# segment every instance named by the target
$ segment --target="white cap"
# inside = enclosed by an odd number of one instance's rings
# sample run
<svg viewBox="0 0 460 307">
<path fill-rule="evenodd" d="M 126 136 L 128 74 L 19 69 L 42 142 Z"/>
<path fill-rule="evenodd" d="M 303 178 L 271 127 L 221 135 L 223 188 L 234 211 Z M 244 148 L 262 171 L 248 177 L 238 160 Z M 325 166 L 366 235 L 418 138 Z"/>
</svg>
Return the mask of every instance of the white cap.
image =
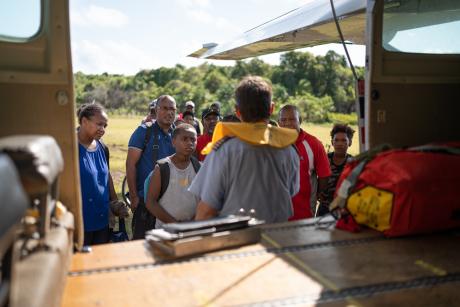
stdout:
<svg viewBox="0 0 460 307">
<path fill-rule="evenodd" d="M 185 104 L 186 107 L 189 106 L 195 107 L 195 105 L 193 101 L 187 101 Z"/>
</svg>

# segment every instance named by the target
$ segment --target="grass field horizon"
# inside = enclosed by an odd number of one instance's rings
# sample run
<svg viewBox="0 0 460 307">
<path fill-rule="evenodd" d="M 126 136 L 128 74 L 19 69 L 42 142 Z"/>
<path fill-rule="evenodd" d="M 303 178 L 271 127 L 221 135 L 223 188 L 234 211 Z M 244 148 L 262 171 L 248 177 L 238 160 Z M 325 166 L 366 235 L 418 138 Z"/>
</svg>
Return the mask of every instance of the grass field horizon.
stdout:
<svg viewBox="0 0 460 307">
<path fill-rule="evenodd" d="M 110 117 L 106 133 L 103 138 L 104 141 L 110 149 L 110 167 L 117 193 L 121 193 L 121 185 L 123 178 L 125 175 L 125 164 L 128 147 L 128 142 L 131 135 L 140 123 L 143 117 L 141 116 L 128 116 L 112 115 Z M 330 131 L 332 127 L 332 124 L 322 124 L 318 125 L 310 124 L 302 124 L 302 128 L 307 132 L 315 136 L 322 142 L 326 149 L 326 151 L 332 151 L 330 144 Z M 350 154 L 355 155 L 359 152 L 357 138 L 357 134 L 355 134 L 354 141 L 349 151 Z M 351 127 L 357 131 L 356 125 Z"/>
</svg>

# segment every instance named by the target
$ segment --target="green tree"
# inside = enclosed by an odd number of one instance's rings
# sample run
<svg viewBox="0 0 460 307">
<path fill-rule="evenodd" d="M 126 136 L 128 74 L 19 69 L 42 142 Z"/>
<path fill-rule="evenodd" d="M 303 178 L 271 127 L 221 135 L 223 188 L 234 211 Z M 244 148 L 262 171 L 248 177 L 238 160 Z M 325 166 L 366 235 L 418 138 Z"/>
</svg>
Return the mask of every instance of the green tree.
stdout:
<svg viewBox="0 0 460 307">
<path fill-rule="evenodd" d="M 176 101 L 179 110 L 183 110 L 185 105 L 185 101 L 192 100 L 193 96 L 193 90 L 191 85 L 180 80 L 171 80 L 171 81 L 167 83 L 165 87 L 163 88 L 163 92 L 174 97 Z"/>
<path fill-rule="evenodd" d="M 272 87 L 273 92 L 273 96 L 272 99 L 277 105 L 286 103 L 289 97 L 289 95 L 286 89 L 283 85 L 279 84 L 273 84 L 273 89 Z"/>
<path fill-rule="evenodd" d="M 205 74 L 203 73 L 202 69 L 200 69 L 197 67 L 192 67 L 184 71 L 183 80 L 183 81 L 195 86 L 198 86 L 202 84 L 204 77 Z"/>
<path fill-rule="evenodd" d="M 310 94 L 303 95 L 289 98 L 288 103 L 295 105 L 298 107 L 304 122 L 316 123 L 320 123 L 325 122 L 329 120 L 328 114 L 334 110 L 333 102 L 331 98 L 327 96 L 320 98 L 314 96 Z"/>
<path fill-rule="evenodd" d="M 271 67 L 272 66 L 257 58 L 254 58 L 247 62 L 243 61 L 237 61 L 231 72 L 231 78 L 239 80 L 248 75 L 255 75 L 267 78 L 270 78 L 271 74 Z"/>
<path fill-rule="evenodd" d="M 240 60 L 237 60 L 232 70 L 231 74 L 231 78 L 234 79 L 241 79 L 246 76 L 249 75 L 249 71 L 245 62 Z"/>
<path fill-rule="evenodd" d="M 229 114 L 233 112 L 235 103 L 234 98 L 234 94 L 235 90 L 236 82 L 229 82 L 220 87 L 216 94 L 217 101 L 218 100 L 221 104 L 221 113 L 224 114 Z"/>
<path fill-rule="evenodd" d="M 172 68 L 170 68 L 162 67 L 153 71 L 153 79 L 157 85 L 163 87 L 168 83 L 173 80 L 176 80 L 181 79 L 183 72 L 183 66 L 181 66 L 177 65 L 176 67 Z"/>
<path fill-rule="evenodd" d="M 218 66 L 206 62 L 196 67 L 185 68 L 182 64 L 171 68 L 163 67 L 156 69 L 141 70 L 134 76 L 113 75 L 106 73 L 96 75 L 78 72 L 74 74 L 75 94 L 77 106 L 96 100 L 105 106 L 110 112 L 146 114 L 148 102 L 162 94 L 172 95 L 178 103 L 180 109 L 187 100 L 194 100 L 198 114 L 206 106 L 217 100 L 221 103 L 223 113 L 232 112 L 234 107 L 234 91 L 240 79 L 248 75 L 259 75 L 271 81 L 273 89 L 273 99 L 277 104 L 292 103 L 298 105 L 305 118 L 309 121 L 316 122 L 327 121 L 330 112 L 351 113 L 355 108 L 355 83 L 350 69 L 344 57 L 330 50 L 325 56 L 315 56 L 307 52 L 288 52 L 281 56 L 280 64 L 275 66 L 270 65 L 257 58 L 246 61 L 236 61 L 235 66 Z M 356 67 L 357 74 L 362 77 L 364 73 L 364 68 Z"/>
<path fill-rule="evenodd" d="M 226 83 L 228 82 L 228 79 L 217 70 L 213 70 L 207 74 L 204 80 L 204 85 L 207 90 L 212 94 L 215 94 L 218 90 L 221 87 Z"/>
</svg>

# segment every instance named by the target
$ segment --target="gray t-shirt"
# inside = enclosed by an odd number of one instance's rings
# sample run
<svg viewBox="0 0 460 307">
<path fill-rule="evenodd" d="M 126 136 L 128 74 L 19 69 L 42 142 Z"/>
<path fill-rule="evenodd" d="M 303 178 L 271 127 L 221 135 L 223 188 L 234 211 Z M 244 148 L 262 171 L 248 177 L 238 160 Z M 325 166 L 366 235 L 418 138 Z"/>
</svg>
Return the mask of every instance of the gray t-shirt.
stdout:
<svg viewBox="0 0 460 307">
<path fill-rule="evenodd" d="M 299 159 L 295 149 L 291 146 L 281 149 L 265 146 L 254 146 L 246 143 L 236 138 L 232 138 L 226 142 L 216 151 L 212 151 L 206 158 L 202 167 L 190 186 L 189 190 L 203 201 L 219 212 L 219 216 L 226 216 L 232 214 L 238 214 L 241 208 L 248 212 L 253 208 L 257 218 L 269 223 L 287 221 L 293 214 L 291 198 L 299 191 Z"/>
<path fill-rule="evenodd" d="M 176 167 L 169 157 L 164 159 L 169 165 L 170 172 L 169 185 L 158 203 L 172 216 L 177 220 L 182 221 L 191 221 L 195 215 L 196 209 L 199 199 L 187 190 L 196 175 L 195 171 L 191 162 L 189 163 L 188 167 L 184 169 L 180 169 Z M 163 222 L 157 218 L 155 228 L 162 228 Z"/>
</svg>

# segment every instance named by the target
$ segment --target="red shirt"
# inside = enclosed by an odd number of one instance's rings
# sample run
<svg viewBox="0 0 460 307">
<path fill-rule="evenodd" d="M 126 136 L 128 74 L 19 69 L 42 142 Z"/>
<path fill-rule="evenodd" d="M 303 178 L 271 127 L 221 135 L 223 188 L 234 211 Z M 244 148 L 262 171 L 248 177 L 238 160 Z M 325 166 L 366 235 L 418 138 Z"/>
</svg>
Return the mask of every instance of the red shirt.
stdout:
<svg viewBox="0 0 460 307">
<path fill-rule="evenodd" d="M 203 161 L 204 160 L 206 156 L 201 154 L 201 150 L 212 140 L 212 135 L 205 134 L 198 136 L 196 150 L 198 159 L 199 161 Z"/>
<path fill-rule="evenodd" d="M 299 155 L 300 163 L 300 191 L 292 198 L 294 214 L 289 220 L 295 220 L 313 217 L 310 206 L 311 188 L 310 174 L 312 170 L 315 170 L 318 178 L 329 177 L 331 173 L 326 152 L 321 142 L 315 137 L 307 133 L 301 129 L 295 144 Z"/>
</svg>

